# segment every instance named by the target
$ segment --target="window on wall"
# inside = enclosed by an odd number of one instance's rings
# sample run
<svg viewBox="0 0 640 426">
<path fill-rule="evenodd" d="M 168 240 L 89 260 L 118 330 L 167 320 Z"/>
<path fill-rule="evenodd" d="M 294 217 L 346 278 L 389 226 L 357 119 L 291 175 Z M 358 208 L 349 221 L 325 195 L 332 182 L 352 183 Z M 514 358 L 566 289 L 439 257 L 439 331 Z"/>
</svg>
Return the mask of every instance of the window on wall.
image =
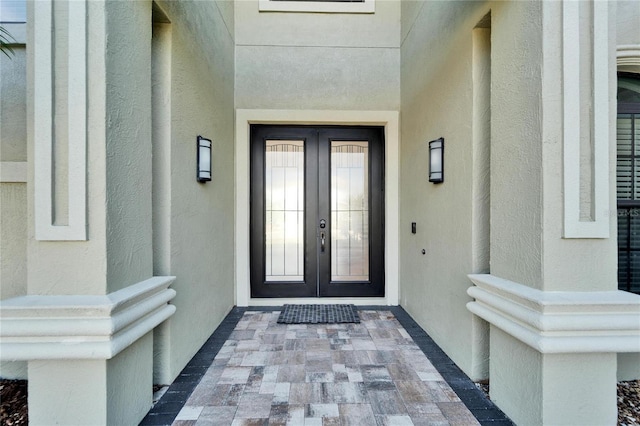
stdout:
<svg viewBox="0 0 640 426">
<path fill-rule="evenodd" d="M 0 23 L 26 23 L 26 0 L 0 0 Z"/>
<path fill-rule="evenodd" d="M 618 103 L 617 126 L 617 195 L 618 217 L 618 289 L 640 294 L 640 75 L 621 74 L 618 79 L 618 90 L 617 99 Z"/>
<path fill-rule="evenodd" d="M 259 10 L 262 12 L 313 12 L 336 13 L 374 13 L 375 9 L 375 0 L 259 0 Z"/>
</svg>

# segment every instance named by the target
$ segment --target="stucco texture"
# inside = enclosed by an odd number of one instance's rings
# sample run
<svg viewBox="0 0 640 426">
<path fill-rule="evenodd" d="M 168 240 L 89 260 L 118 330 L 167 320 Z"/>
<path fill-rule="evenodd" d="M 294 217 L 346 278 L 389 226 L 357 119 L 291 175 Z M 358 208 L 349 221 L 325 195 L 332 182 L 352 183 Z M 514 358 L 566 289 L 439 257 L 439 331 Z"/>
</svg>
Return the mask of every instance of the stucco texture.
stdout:
<svg viewBox="0 0 640 426">
<path fill-rule="evenodd" d="M 0 183 L 0 283 L 2 281 L 1 300 L 26 294 L 27 269 L 26 264 L 27 245 L 26 237 L 27 233 L 26 212 L 26 183 Z"/>
<path fill-rule="evenodd" d="M 113 292 L 151 277 L 153 273 L 152 259 L 151 190 L 152 181 L 151 138 L 151 2 L 106 2 L 106 51 L 106 122 L 106 203 L 107 211 L 106 234 L 107 280 L 108 292 Z"/>
<path fill-rule="evenodd" d="M 106 121 L 106 69 L 105 65 L 106 31 L 105 2 L 87 2 L 87 27 L 92 29 L 87 37 L 87 203 L 88 242 L 67 241 L 63 242 L 39 241 L 35 239 L 34 185 L 28 185 L 28 293 L 40 295 L 103 295 L 108 293 L 106 252 L 107 248 L 106 231 L 107 200 L 106 175 L 106 129 L 108 125 Z M 33 54 L 29 54 L 27 71 L 28 90 L 27 103 L 28 155 L 30 159 L 34 158 Z M 33 42 L 34 33 L 33 4 L 29 2 L 27 24 L 28 44 Z M 33 180 L 34 172 L 34 161 L 29 161 L 28 179 Z M 65 123 L 66 117 L 62 111 L 55 111 L 60 122 Z M 65 87 L 57 86 L 56 90 L 64 91 Z M 54 168 L 59 166 L 54 161 Z"/>
<path fill-rule="evenodd" d="M 46 360 L 29 362 L 29 424 L 46 426 L 52 424 L 85 425 L 113 425 L 138 424 L 146 414 L 152 404 L 152 373 L 152 334 L 148 333 L 111 360 Z"/>
<path fill-rule="evenodd" d="M 13 46 L 14 54 L 10 57 L 0 54 L 0 132 L 0 161 L 9 161 L 14 162 L 27 160 L 26 89 L 26 50 L 24 46 Z"/>
<path fill-rule="evenodd" d="M 617 19 L 616 24 L 617 36 L 616 34 L 617 45 L 640 45 L 640 31 L 638 30 L 640 27 L 640 2 L 629 0 L 619 0 L 616 2 L 617 14 Z"/>
<path fill-rule="evenodd" d="M 400 110 L 400 54 L 399 50 L 400 24 L 400 3 L 395 1 L 377 0 L 375 14 L 260 13 L 257 0 L 236 2 L 235 17 L 236 52 L 235 89 L 235 107 L 244 109 L 369 110 Z"/>
<path fill-rule="evenodd" d="M 27 289 L 27 263 L 26 259 L 27 253 L 27 223 L 26 218 L 27 212 L 26 183 L 0 183 L 0 299 L 4 300 L 13 297 L 26 295 Z M 27 379 L 27 362 L 1 362 L 0 367 L 0 377 L 8 378 Z"/>
<path fill-rule="evenodd" d="M 616 175 L 615 128 L 609 125 L 609 204 L 593 206 L 606 212 L 609 217 L 609 238 L 563 238 L 564 200 L 563 175 L 563 128 L 567 126 L 579 126 L 581 123 L 562 123 L 563 105 L 558 94 L 562 92 L 562 77 L 563 69 L 561 44 L 562 24 L 562 4 L 558 2 L 543 3 L 542 40 L 544 51 L 541 61 L 542 78 L 540 82 L 539 95 L 535 98 L 542 113 L 538 118 L 541 131 L 539 145 L 542 157 L 538 166 L 542 183 L 539 203 L 542 210 L 542 243 L 540 278 L 536 278 L 531 274 L 529 279 L 514 277 L 514 281 L 529 285 L 547 291 L 611 291 L 617 289 L 617 234 L 615 189 Z M 615 61 L 609 63 L 610 91 L 609 101 L 610 123 L 615 123 Z M 581 117 L 583 138 L 590 142 L 595 137 L 591 128 L 593 119 L 588 112 Z M 615 8 L 610 6 L 609 29 L 610 46 L 609 50 L 611 59 L 615 50 Z M 596 161 L 590 153 L 582 156 L 581 167 L 590 169 Z M 583 53 L 591 49 L 588 39 L 580 49 Z M 588 195 L 583 203 L 588 207 L 592 206 L 593 201 Z M 589 81 L 582 82 L 583 90 L 588 91 Z M 587 98 L 583 103 L 589 105 L 591 99 Z M 587 183 L 587 189 L 592 189 L 591 183 Z M 540 279 L 539 284 L 534 281 Z"/>
<path fill-rule="evenodd" d="M 542 288 L 542 175 L 542 143 L 541 106 L 542 16 L 541 3 L 531 2 L 498 3 L 492 9 L 492 30 L 491 156 L 491 176 L 491 274 L 536 288 Z"/>
<path fill-rule="evenodd" d="M 25 182 L 0 182 L 0 299 L 4 300 L 13 297 L 25 295 L 27 291 L 27 188 Z M 27 162 L 26 63 L 26 50 L 24 44 L 12 46 L 14 53 L 9 57 L 0 53 L 0 162 Z M 27 374 L 25 362 L 2 362 L 0 366 L 0 377 L 25 379 Z M 19 41 L 25 42 L 17 35 Z"/>
<path fill-rule="evenodd" d="M 4 299 L 26 294 L 27 277 L 26 268 L 27 207 L 26 186 L 25 182 L 1 182 L 0 187 L 0 281 L 2 285 L 0 292 L 0 298 Z M 10 57 L 0 53 L 0 162 L 27 162 L 26 87 L 26 50 L 24 45 L 13 46 L 14 54 Z"/>
<path fill-rule="evenodd" d="M 403 5 L 403 25 L 411 25 L 402 44 L 401 187 L 401 304 L 469 376 L 478 379 L 487 375 L 486 324 L 474 319 L 464 306 L 470 300 L 465 291 L 471 285 L 466 275 L 481 264 L 476 258 L 487 254 L 474 248 L 473 210 L 476 202 L 472 190 L 474 165 L 473 110 L 473 47 L 472 28 L 489 11 L 485 4 L 429 2 L 419 5 Z M 428 184 L 429 151 L 428 141 L 445 137 L 444 184 Z M 417 234 L 410 233 L 410 222 L 417 222 Z"/>
<path fill-rule="evenodd" d="M 156 353 L 161 354 L 155 369 L 155 382 L 170 383 L 204 342 L 234 304 L 234 179 L 234 43 L 229 23 L 230 16 L 228 3 L 196 2 L 187 4 L 172 2 L 159 3 L 171 22 L 169 95 L 171 123 L 161 131 L 170 132 L 170 146 L 166 147 L 170 157 L 168 170 L 154 170 L 154 179 L 168 179 L 170 186 L 165 194 L 158 194 L 158 203 L 162 199 L 169 203 L 168 212 L 170 219 L 164 230 L 158 230 L 157 235 L 163 235 L 163 240 L 153 244 L 165 244 L 169 247 L 156 247 L 155 275 L 173 275 L 177 277 L 172 287 L 178 294 L 172 302 L 177 308 L 176 314 L 156 331 Z M 196 182 L 196 139 L 199 134 L 212 140 L 212 181 L 205 184 Z"/>
<path fill-rule="evenodd" d="M 0 292 L 0 298 L 4 299 L 26 294 L 26 267 L 27 209 L 26 186 L 25 182 L 1 182 L 0 187 L 0 281 L 2 285 Z M 24 45 L 13 46 L 14 54 L 9 57 L 0 53 L 0 162 L 27 162 L 26 68 L 26 50 Z"/>
</svg>

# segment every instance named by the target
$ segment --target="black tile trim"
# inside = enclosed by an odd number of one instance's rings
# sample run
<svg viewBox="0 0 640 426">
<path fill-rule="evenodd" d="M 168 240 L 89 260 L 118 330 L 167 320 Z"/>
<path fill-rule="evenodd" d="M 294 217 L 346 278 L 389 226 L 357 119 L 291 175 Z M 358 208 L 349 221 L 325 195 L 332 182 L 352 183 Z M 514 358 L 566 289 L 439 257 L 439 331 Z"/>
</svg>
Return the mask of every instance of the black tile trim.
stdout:
<svg viewBox="0 0 640 426">
<path fill-rule="evenodd" d="M 166 392 L 140 423 L 140 426 L 170 426 L 202 378 L 215 357 L 246 311 L 259 311 L 270 312 L 282 310 L 280 306 L 255 307 L 234 307 L 170 386 Z M 400 323 L 479 422 L 483 426 L 513 425 L 506 415 L 476 387 L 474 383 L 468 378 L 401 306 L 356 306 L 357 310 L 391 311 Z"/>
</svg>

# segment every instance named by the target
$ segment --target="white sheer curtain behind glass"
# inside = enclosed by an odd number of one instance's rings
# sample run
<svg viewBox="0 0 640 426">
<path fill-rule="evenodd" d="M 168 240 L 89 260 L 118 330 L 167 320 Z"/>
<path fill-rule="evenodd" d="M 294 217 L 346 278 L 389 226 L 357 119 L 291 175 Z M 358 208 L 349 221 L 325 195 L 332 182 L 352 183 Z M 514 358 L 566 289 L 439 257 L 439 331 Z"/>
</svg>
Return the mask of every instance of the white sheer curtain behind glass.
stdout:
<svg viewBox="0 0 640 426">
<path fill-rule="evenodd" d="M 303 281 L 304 275 L 304 141 L 285 141 L 266 141 L 265 164 L 265 281 Z"/>
<path fill-rule="evenodd" d="M 368 142 L 352 141 L 331 141 L 331 222 L 332 226 L 331 239 L 331 281 L 365 281 L 369 279 L 369 155 Z"/>
</svg>

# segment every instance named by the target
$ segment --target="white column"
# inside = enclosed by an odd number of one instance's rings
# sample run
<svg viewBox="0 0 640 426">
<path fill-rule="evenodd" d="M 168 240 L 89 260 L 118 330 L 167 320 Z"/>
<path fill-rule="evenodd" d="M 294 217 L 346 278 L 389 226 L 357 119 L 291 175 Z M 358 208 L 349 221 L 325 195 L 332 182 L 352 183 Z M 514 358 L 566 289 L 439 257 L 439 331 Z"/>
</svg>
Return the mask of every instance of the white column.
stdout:
<svg viewBox="0 0 640 426">
<path fill-rule="evenodd" d="M 615 109 L 615 3 L 597 0 L 590 2 L 502 2 L 492 9 L 491 230 L 491 275 L 469 275 L 474 285 L 467 293 L 476 300 L 466 305 L 471 312 L 490 323 L 490 384 L 492 400 L 517 424 L 616 424 L 617 353 L 633 354 L 640 350 L 640 296 L 617 291 L 617 265 L 615 179 L 615 133 L 613 128 Z"/>
</svg>

